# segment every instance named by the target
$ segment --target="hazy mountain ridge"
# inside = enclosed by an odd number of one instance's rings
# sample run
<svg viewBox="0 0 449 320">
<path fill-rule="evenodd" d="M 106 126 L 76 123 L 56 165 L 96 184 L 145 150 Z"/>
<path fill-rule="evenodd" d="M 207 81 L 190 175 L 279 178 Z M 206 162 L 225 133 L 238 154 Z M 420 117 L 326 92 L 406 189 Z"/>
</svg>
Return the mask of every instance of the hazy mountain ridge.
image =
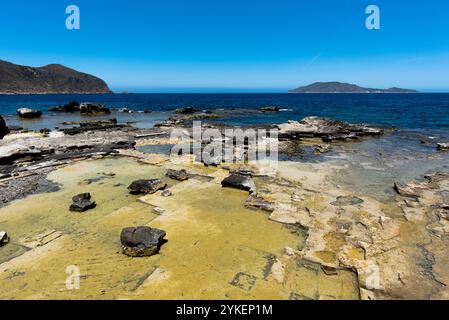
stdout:
<svg viewBox="0 0 449 320">
<path fill-rule="evenodd" d="M 52 64 L 42 67 L 33 67 L 17 65 L 6 61 L 0 60 L 0 94 L 68 94 L 81 93 L 85 94 L 90 93 L 112 93 L 105 81 L 97 77 L 71 69 L 59 64 Z"/>
<path fill-rule="evenodd" d="M 337 82 L 317 82 L 310 85 L 297 88 L 289 91 L 291 93 L 418 93 L 418 91 L 409 89 L 404 89 L 395 87 L 386 89 L 365 88 L 354 84 L 345 83 Z"/>
</svg>

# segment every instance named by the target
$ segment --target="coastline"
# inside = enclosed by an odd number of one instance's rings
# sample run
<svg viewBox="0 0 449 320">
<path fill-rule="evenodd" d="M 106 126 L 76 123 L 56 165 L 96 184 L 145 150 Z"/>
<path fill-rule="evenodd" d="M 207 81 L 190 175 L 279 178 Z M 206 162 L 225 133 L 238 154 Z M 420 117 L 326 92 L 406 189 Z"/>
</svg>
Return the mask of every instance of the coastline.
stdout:
<svg viewBox="0 0 449 320">
<path fill-rule="evenodd" d="M 5 162 L 5 146 L 24 159 L 8 168 L 10 177 L 0 179 L 3 188 L 17 189 L 17 198 L 8 200 L 0 211 L 0 221 L 13 240 L 0 253 L 2 280 L 9 280 L 1 298 L 46 299 L 81 298 L 114 299 L 204 299 L 370 299 L 447 297 L 446 276 L 442 269 L 447 259 L 445 253 L 446 220 L 435 220 L 445 209 L 444 193 L 449 191 L 449 176 L 433 173 L 427 183 L 422 172 L 415 173 L 418 180 L 386 176 L 389 166 L 404 166 L 403 160 L 387 149 L 382 156 L 375 150 L 396 136 L 393 132 L 346 141 L 333 141 L 325 148 L 321 137 L 293 139 L 290 133 L 281 141 L 279 168 L 274 172 L 267 171 L 264 163 L 224 163 L 207 167 L 190 153 L 175 159 L 168 155 L 165 146 L 182 145 L 187 141 L 170 139 L 172 129 L 188 129 L 195 116 L 220 131 L 229 126 L 214 124 L 212 114 L 182 114 L 151 129 L 105 125 L 101 122 L 68 136 L 55 131 L 40 133 L 13 132 L 0 142 L 1 153 Z M 168 242 L 163 245 L 159 254 L 149 258 L 127 258 L 119 252 L 118 236 L 120 229 L 137 223 L 166 230 Z M 146 196 L 130 196 L 126 188 L 132 180 L 142 176 L 166 180 L 172 196 L 166 197 L 160 192 Z M 83 274 L 97 274 L 90 281 L 88 276 L 78 292 L 61 291 L 54 283 L 62 283 L 63 267 L 68 264 L 80 264 Z M 250 170 L 258 194 L 220 187 L 222 182 L 233 170 Z M 96 208 L 80 215 L 68 212 L 68 200 L 74 193 L 91 192 L 98 204 Z M 449 164 L 447 154 L 433 148 L 410 159 L 409 167 L 421 161 Z M 181 183 L 164 177 L 167 169 L 186 170 L 191 178 Z M 358 182 L 380 181 L 373 191 L 368 191 L 340 178 L 352 176 Z M 414 193 L 411 197 L 394 191 L 396 178 Z M 380 275 L 379 281 L 370 277 L 376 269 Z M 385 188 L 389 190 L 386 197 L 376 197 Z M 52 276 L 43 277 L 50 269 Z M 442 206 L 432 210 L 436 202 Z M 33 190 L 30 185 L 43 186 Z M 430 253 L 435 261 L 427 260 Z M 196 285 L 190 286 L 194 277 Z"/>
</svg>

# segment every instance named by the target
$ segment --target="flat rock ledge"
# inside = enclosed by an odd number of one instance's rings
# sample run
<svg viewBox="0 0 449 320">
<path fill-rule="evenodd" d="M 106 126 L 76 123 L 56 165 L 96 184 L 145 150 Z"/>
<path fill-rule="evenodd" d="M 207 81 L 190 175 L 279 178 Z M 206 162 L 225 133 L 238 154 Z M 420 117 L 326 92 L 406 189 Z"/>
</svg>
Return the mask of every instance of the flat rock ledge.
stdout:
<svg viewBox="0 0 449 320">
<path fill-rule="evenodd" d="M 295 140 L 303 138 L 321 138 L 323 142 L 346 141 L 360 138 L 366 136 L 377 136 L 383 134 L 383 130 L 379 128 L 358 124 L 352 124 L 334 119 L 315 117 L 307 117 L 299 121 L 290 121 L 287 123 L 276 126 L 279 130 L 279 139 Z"/>
<path fill-rule="evenodd" d="M 122 253 L 128 256 L 133 257 L 145 257 L 154 255 L 158 253 L 166 235 L 166 231 L 148 227 L 142 226 L 137 228 L 133 227 L 122 229 L 121 235 Z"/>
</svg>

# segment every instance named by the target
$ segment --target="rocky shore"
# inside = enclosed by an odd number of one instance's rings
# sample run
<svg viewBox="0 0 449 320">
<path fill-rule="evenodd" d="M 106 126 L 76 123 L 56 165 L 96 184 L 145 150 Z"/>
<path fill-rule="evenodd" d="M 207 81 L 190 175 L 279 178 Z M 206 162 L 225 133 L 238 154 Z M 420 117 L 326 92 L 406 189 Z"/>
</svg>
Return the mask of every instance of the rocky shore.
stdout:
<svg viewBox="0 0 449 320">
<path fill-rule="evenodd" d="M 194 120 L 205 120 L 205 126 L 222 132 L 230 126 L 213 121 L 232 111 L 205 112 L 194 108 L 185 108 L 152 129 L 138 129 L 128 125 L 118 125 L 115 119 L 82 123 L 72 128 L 42 132 L 10 132 L 0 117 L 0 225 L 10 226 L 8 219 L 19 222 L 27 221 L 20 206 L 31 199 L 29 195 L 44 196 L 66 191 L 63 209 L 73 212 L 65 219 L 88 219 L 91 214 L 100 225 L 71 230 L 91 245 L 106 232 L 111 240 L 102 250 L 121 255 L 107 258 L 114 260 L 117 272 L 123 277 L 120 265 L 127 265 L 136 276 L 127 275 L 131 279 L 137 279 L 134 287 L 111 293 L 111 298 L 178 297 L 176 292 L 188 292 L 187 297 L 199 298 L 183 285 L 191 280 L 178 260 L 179 252 L 190 252 L 181 258 L 192 271 L 205 275 L 194 287 L 200 292 L 202 287 L 212 297 L 304 299 L 449 299 L 446 273 L 449 226 L 449 173 L 432 172 L 419 182 L 397 181 L 385 187 L 395 193 L 387 203 L 339 184 L 333 178 L 343 167 L 332 160 L 313 163 L 281 161 L 276 172 L 265 171 L 264 163 L 230 163 L 222 159 L 212 164 L 199 161 L 194 150 L 185 154 L 178 154 L 176 161 L 167 154 L 139 151 L 141 147 L 152 147 L 183 144 L 187 141 L 170 139 L 171 130 L 183 128 L 190 142 L 194 138 L 189 127 Z M 309 117 L 266 128 L 278 129 L 280 157 L 303 155 L 304 150 L 310 150 L 310 156 L 323 159 L 344 143 L 360 143 L 365 139 L 377 139 L 386 133 L 384 129 L 323 118 Z M 91 268 L 107 263 L 88 254 L 90 246 L 77 247 L 64 240 L 73 236 L 62 223 L 43 235 L 35 235 L 41 245 L 31 246 L 29 240 L 18 239 L 17 230 L 0 230 L 7 239 L 0 250 L 0 272 L 9 277 L 7 270 L 29 270 L 29 263 L 47 256 L 59 257 L 48 248 L 64 256 L 71 250 L 94 260 Z M 110 173 L 96 172 L 97 177 L 84 179 L 71 184 L 48 179 L 53 174 L 64 172 L 68 175 L 74 166 L 95 163 L 109 159 L 126 159 L 136 164 L 120 167 L 108 162 Z M 71 103 L 57 108 L 61 112 L 107 113 L 103 106 Z M 199 252 L 218 252 L 230 244 L 239 254 L 223 261 L 217 256 Z M 117 182 L 117 174 L 132 170 L 137 173 L 131 181 Z M 122 197 L 125 204 L 115 205 L 102 216 L 96 216 L 116 197 Z M 232 234 L 227 245 L 218 240 L 228 235 L 218 231 L 225 227 L 244 234 Z M 129 208 L 134 205 L 150 206 L 153 217 L 143 220 L 144 206 L 135 211 Z M 224 289 L 205 288 L 214 278 L 208 278 L 211 272 Z M 104 280 L 100 274 L 96 279 L 100 285 L 113 289 L 116 284 Z M 27 249 L 10 255 L 4 252 L 20 244 Z M 36 211 L 29 218 L 57 219 Z M 255 112 L 280 112 L 276 107 L 265 107 Z M 256 246 L 251 239 L 262 235 L 253 234 L 248 228 L 263 234 Z M 238 153 L 248 154 L 254 150 L 246 144 Z M 201 151 L 215 141 L 201 140 Z M 142 259 L 147 259 L 154 267 L 149 271 Z M 111 182 L 108 190 L 101 186 L 105 179 Z M 208 238 L 216 234 L 217 240 L 206 244 Z M 224 266 L 222 270 L 215 270 L 217 261 Z M 107 233 L 108 226 L 121 232 Z M 249 259 L 243 266 L 238 263 L 238 259 Z M 143 170 L 150 170 L 152 175 L 138 174 Z M 34 232 L 32 225 L 26 225 L 27 232 Z M 241 216 L 233 217 L 230 222 L 227 216 L 237 213 Z M 214 267 L 204 269 L 207 263 Z"/>
</svg>

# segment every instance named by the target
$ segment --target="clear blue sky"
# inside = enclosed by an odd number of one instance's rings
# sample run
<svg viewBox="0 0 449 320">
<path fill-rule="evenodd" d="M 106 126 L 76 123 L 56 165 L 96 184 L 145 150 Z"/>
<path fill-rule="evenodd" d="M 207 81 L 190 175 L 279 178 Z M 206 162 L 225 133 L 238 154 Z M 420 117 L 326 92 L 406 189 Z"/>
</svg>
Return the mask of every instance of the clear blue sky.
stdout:
<svg viewBox="0 0 449 320">
<path fill-rule="evenodd" d="M 0 58 L 20 64 L 39 66 L 51 63 L 60 63 L 101 77 L 106 80 L 113 90 L 144 91 L 280 91 L 317 81 L 344 81 L 372 87 L 399 86 L 427 90 L 449 90 L 449 1 L 445 0 L 268 0 L 130 0 L 126 1 L 96 0 L 15 0 L 2 3 L 0 14 Z M 81 11 L 81 31 L 68 31 L 65 27 L 65 7 L 70 4 L 77 4 Z M 370 4 L 377 4 L 381 10 L 381 31 L 370 31 L 365 28 L 365 8 Z"/>
</svg>

